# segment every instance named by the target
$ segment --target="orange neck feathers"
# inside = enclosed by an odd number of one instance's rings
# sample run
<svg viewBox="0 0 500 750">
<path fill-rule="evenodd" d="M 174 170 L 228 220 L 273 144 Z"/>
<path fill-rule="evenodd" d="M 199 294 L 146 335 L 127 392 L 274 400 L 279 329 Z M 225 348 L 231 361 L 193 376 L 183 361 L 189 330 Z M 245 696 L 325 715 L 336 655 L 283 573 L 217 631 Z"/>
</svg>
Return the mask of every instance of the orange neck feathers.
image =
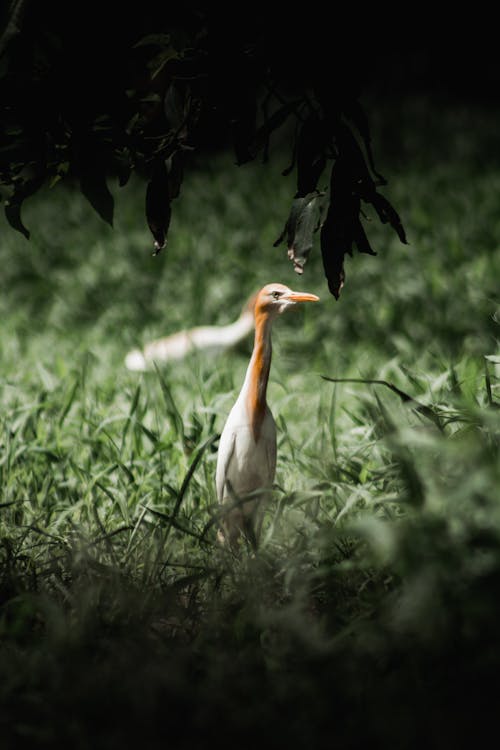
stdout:
<svg viewBox="0 0 500 750">
<path fill-rule="evenodd" d="M 254 440 L 258 441 L 267 408 L 266 394 L 272 356 L 271 333 L 272 321 L 268 313 L 256 307 L 255 312 L 255 332 L 254 347 L 249 367 L 249 378 L 248 382 L 247 403 Z"/>
</svg>

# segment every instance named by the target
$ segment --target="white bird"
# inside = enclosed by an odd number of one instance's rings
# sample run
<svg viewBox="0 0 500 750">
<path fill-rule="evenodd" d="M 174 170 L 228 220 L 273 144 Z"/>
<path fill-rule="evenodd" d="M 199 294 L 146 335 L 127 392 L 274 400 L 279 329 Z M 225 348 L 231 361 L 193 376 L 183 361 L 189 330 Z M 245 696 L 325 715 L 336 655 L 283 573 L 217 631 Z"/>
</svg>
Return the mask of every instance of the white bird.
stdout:
<svg viewBox="0 0 500 750">
<path fill-rule="evenodd" d="M 222 523 L 217 536 L 221 543 L 228 542 L 234 550 L 242 536 L 246 537 L 255 548 L 260 534 L 263 513 L 262 500 L 272 487 L 275 475 L 277 447 L 275 422 L 266 400 L 272 353 L 271 332 L 273 322 L 276 316 L 297 303 L 318 301 L 319 297 L 313 294 L 293 291 L 283 284 L 273 283 L 262 288 L 256 297 L 254 308 L 255 328 L 254 347 L 241 391 L 227 419 L 220 438 L 216 472 L 216 486 L 219 503 L 229 506 L 222 516 Z"/>
<path fill-rule="evenodd" d="M 180 360 L 195 350 L 205 350 L 220 351 L 236 344 L 244 338 L 252 331 L 254 324 L 254 316 L 253 311 L 256 295 L 254 294 L 247 300 L 237 320 L 227 326 L 201 326 L 179 332 L 146 344 L 142 350 L 134 349 L 128 352 L 125 358 L 125 364 L 127 369 L 135 371 L 145 371 L 151 368 L 155 362 L 163 364 L 173 360 Z"/>
</svg>

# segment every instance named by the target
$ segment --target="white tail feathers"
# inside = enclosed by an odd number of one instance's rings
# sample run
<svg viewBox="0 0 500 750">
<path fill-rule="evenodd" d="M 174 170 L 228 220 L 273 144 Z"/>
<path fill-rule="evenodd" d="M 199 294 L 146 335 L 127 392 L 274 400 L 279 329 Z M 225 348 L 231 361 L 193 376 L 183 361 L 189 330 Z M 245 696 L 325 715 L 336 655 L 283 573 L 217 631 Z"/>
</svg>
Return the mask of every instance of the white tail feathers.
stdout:
<svg viewBox="0 0 500 750">
<path fill-rule="evenodd" d="M 244 338 L 253 330 L 254 324 L 253 311 L 256 295 L 252 295 L 245 304 L 238 319 L 231 324 L 224 326 L 204 326 L 182 331 L 146 344 L 142 350 L 136 349 L 129 351 L 124 359 L 127 369 L 134 371 L 145 371 L 153 367 L 154 363 L 164 363 L 181 359 L 194 350 L 206 350 L 219 351 L 234 345 Z"/>
</svg>

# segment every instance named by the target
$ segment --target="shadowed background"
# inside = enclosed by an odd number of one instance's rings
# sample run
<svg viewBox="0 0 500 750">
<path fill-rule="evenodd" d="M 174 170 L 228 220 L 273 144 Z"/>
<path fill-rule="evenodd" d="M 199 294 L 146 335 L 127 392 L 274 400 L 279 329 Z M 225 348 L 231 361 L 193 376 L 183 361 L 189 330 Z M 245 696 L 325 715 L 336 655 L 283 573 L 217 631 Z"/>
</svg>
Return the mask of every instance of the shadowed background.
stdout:
<svg viewBox="0 0 500 750">
<path fill-rule="evenodd" d="M 23 204 L 22 219 L 31 234 L 29 241 L 2 219 L 0 435 L 0 722 L 4 746 L 50 746 L 61 740 L 78 746 L 119 747 L 133 740 L 149 746 L 203 747 L 215 737 L 219 745 L 249 747 L 268 739 L 280 747 L 463 747 L 493 728 L 499 656 L 497 591 L 500 572 L 498 277 L 499 133 L 491 48 L 485 43 L 473 57 L 462 43 L 422 37 L 407 45 L 402 30 L 370 38 L 370 66 L 355 39 L 339 43 L 372 80 L 361 97 L 371 123 L 375 163 L 388 180 L 387 193 L 403 219 L 409 245 L 374 217 L 365 224 L 378 257 L 357 254 L 346 259 L 346 282 L 338 303 L 326 290 L 317 233 L 302 279 L 294 273 L 284 246 L 274 247 L 296 187 L 295 174 L 282 175 L 290 160 L 288 132 L 273 139 L 268 164 L 255 160 L 237 167 L 224 133 L 192 154 L 172 215 L 167 246 L 155 258 L 143 207 L 148 174 L 135 173 L 122 188 L 113 174 L 107 184 L 115 204 L 113 229 L 93 210 L 76 179 L 44 186 Z M 187 326 L 235 320 L 248 294 L 272 279 L 320 294 L 321 303 L 278 321 L 269 396 L 279 427 L 277 483 L 258 556 L 233 559 L 214 545 L 216 437 L 242 383 L 252 338 L 216 358 L 207 353 L 145 375 L 126 372 L 123 359 L 128 349 Z M 130 38 L 102 20 L 90 49 L 85 35 L 64 47 L 95 70 L 102 56 L 122 70 L 113 53 Z M 293 41 L 277 24 L 271 35 L 278 57 L 300 69 L 304 27 Z M 383 380 L 417 401 L 404 401 L 386 385 L 369 385 L 371 379 Z M 81 96 L 92 96 L 82 67 Z M 328 51 L 342 32 L 332 25 Z M 335 384 L 320 376 L 365 381 Z M 96 16 L 85 15 L 87 27 L 95 31 Z M 27 99 L 36 120 L 42 110 Z M 236 39 L 245 29 L 233 19 Z"/>
</svg>

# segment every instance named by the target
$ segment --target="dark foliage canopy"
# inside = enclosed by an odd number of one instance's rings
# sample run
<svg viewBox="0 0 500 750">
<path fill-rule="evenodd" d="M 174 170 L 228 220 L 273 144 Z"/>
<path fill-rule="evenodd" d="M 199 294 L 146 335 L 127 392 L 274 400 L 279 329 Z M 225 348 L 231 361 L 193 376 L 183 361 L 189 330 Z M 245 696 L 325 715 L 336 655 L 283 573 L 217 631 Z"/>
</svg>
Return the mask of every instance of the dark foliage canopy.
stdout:
<svg viewBox="0 0 500 750">
<path fill-rule="evenodd" d="M 361 222 L 363 204 L 370 204 L 382 222 L 390 224 L 403 243 L 407 240 L 398 213 L 378 189 L 386 183 L 374 164 L 368 120 L 359 100 L 363 85 L 373 76 L 374 59 L 390 66 L 391 60 L 378 54 L 382 42 L 337 19 L 327 20 L 301 13 L 292 19 L 252 10 L 204 11 L 195 4 L 185 3 L 160 11 L 155 3 L 121 4 L 115 15 L 108 4 L 107 15 L 91 3 L 38 3 L 28 0 L 11 0 L 3 14 L 0 44 L 0 92 L 1 110 L 0 188 L 8 223 L 29 238 L 21 213 L 23 203 L 43 185 L 60 180 L 75 182 L 103 220 L 113 223 L 113 199 L 106 180 L 113 175 L 123 186 L 134 170 L 146 176 L 145 213 L 157 253 L 166 245 L 173 200 L 178 197 L 192 151 L 231 145 L 238 165 L 257 158 L 268 159 L 272 135 L 285 126 L 294 134 L 288 172 L 296 171 L 296 192 L 278 244 L 285 239 L 295 270 L 301 274 L 318 230 L 325 272 L 331 292 L 337 299 L 344 281 L 344 256 L 355 247 L 359 252 L 375 254 Z"/>
</svg>

